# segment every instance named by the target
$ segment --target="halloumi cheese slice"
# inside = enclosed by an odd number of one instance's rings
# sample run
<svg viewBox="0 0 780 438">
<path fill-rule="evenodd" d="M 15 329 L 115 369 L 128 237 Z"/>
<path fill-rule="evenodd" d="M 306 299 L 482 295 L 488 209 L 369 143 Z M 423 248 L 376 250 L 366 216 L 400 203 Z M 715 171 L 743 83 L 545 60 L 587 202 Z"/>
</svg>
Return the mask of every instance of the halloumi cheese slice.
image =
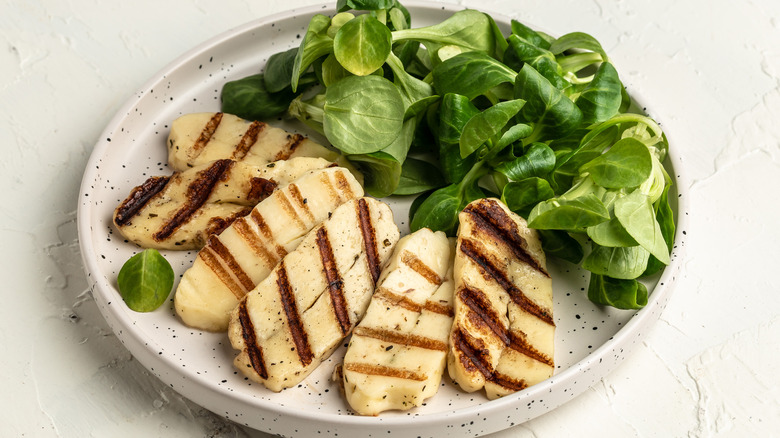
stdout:
<svg viewBox="0 0 780 438">
<path fill-rule="evenodd" d="M 192 167 L 222 159 L 230 159 L 258 165 L 298 157 L 320 157 L 349 169 L 362 184 L 362 178 L 352 165 L 338 152 L 321 145 L 306 137 L 277 128 L 260 121 L 250 121 L 231 114 L 219 112 L 188 113 L 172 121 L 167 143 L 169 155 L 168 164 L 172 169 L 180 171 Z"/>
<path fill-rule="evenodd" d="M 323 158 L 300 157 L 293 159 L 258 165 L 230 160 L 219 160 L 166 176 L 157 176 L 149 178 L 141 185 L 134 188 L 126 199 L 115 210 L 113 220 L 116 227 L 124 237 L 144 248 L 183 250 L 200 249 L 210 235 L 218 234 L 238 218 L 248 214 L 255 205 L 267 197 L 276 189 L 284 186 L 300 176 L 314 169 L 321 169 L 333 165 Z"/>
<path fill-rule="evenodd" d="M 181 320 L 190 327 L 212 331 L 225 331 L 228 325 L 230 313 L 242 297 L 251 290 L 270 273 L 282 257 L 295 248 L 309 231 L 324 220 L 341 204 L 363 196 L 363 189 L 348 170 L 340 167 L 313 170 L 273 193 L 254 207 L 251 213 L 238 219 L 218 235 L 211 236 L 205 246 L 198 254 L 192 266 L 184 274 L 177 287 L 174 298 L 174 307 Z"/>
<path fill-rule="evenodd" d="M 362 415 L 375 415 L 388 410 L 406 410 L 419 406 L 438 391 L 446 364 L 449 336 L 453 315 L 452 302 L 453 296 L 452 261 L 455 239 L 448 239 L 443 232 L 424 228 L 402 238 L 395 247 L 391 261 L 384 270 L 365 316 L 354 330 L 345 355 L 340 375 L 346 399 L 353 410 Z"/>
<path fill-rule="evenodd" d="M 524 219 L 512 212 L 497 199 L 490 198 L 473 201 L 458 215 L 460 221 L 454 267 L 455 287 L 455 315 L 450 338 L 450 352 L 448 356 L 448 370 L 452 379 L 464 390 L 470 392 L 484 388 L 488 398 L 493 399 L 518 391 L 549 378 L 554 372 L 554 334 L 552 280 L 546 269 L 546 261 L 537 232 L 528 228 Z"/>
<path fill-rule="evenodd" d="M 228 333 L 233 348 L 240 351 L 234 361 L 235 366 L 252 380 L 262 383 L 273 392 L 298 384 L 337 348 L 364 315 L 381 272 L 399 238 L 399 231 L 393 220 L 392 212 L 387 204 L 372 198 L 365 197 L 340 205 L 331 216 L 307 235 L 296 249 L 285 256 L 267 278 L 241 300 L 232 313 Z"/>
</svg>

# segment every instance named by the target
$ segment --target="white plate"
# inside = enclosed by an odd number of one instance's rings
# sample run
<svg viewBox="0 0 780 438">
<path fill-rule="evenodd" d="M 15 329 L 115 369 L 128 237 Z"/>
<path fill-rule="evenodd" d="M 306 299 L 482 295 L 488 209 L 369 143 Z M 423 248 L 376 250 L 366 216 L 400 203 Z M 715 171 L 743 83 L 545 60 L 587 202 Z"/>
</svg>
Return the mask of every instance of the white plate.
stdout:
<svg viewBox="0 0 780 438">
<path fill-rule="evenodd" d="M 168 174 L 165 143 L 170 121 L 187 112 L 219 110 L 219 97 L 223 82 L 259 72 L 271 54 L 297 46 L 313 13 L 332 14 L 333 4 L 291 11 L 252 22 L 210 40 L 180 57 L 150 80 L 115 116 L 94 148 L 83 178 L 78 211 L 78 228 L 83 260 L 97 305 L 118 338 L 143 365 L 178 392 L 225 418 L 263 431 L 290 436 L 334 435 L 343 436 L 474 436 L 502 430 L 538 416 L 574 398 L 615 368 L 644 336 L 666 304 L 674 277 L 678 274 L 686 212 L 681 196 L 670 197 L 679 220 L 672 265 L 648 288 L 652 291 L 647 307 L 637 313 L 601 308 L 590 303 L 586 296 L 587 273 L 570 265 L 551 263 L 556 323 L 556 372 L 553 378 L 500 400 L 488 401 L 482 393 L 467 394 L 458 390 L 446 379 L 439 391 L 425 406 L 403 413 L 387 413 L 375 418 L 351 415 L 329 375 L 343 353 L 341 349 L 300 385 L 277 394 L 247 380 L 232 367 L 233 351 L 225 335 L 202 332 L 188 328 L 177 319 L 170 303 L 147 315 L 128 310 L 116 290 L 116 277 L 123 263 L 139 249 L 116 233 L 111 223 L 112 211 L 131 189 L 150 176 Z M 416 26 L 439 22 L 462 7 L 406 0 Z M 164 252 L 178 274 L 182 273 L 192 261 L 196 252 Z M 391 201 L 401 231 L 408 230 L 406 222 L 408 199 Z M 668 167 L 680 188 L 680 160 L 672 145 Z M 509 19 L 492 14 L 504 29 L 508 28 Z M 301 129 L 280 123 L 282 127 Z"/>
</svg>

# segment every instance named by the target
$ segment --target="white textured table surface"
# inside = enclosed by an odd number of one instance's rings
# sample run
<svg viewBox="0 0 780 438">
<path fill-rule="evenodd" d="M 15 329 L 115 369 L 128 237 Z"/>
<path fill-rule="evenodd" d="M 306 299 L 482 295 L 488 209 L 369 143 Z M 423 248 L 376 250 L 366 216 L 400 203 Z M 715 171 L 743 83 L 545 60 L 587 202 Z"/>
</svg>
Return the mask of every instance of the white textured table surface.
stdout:
<svg viewBox="0 0 780 438">
<path fill-rule="evenodd" d="M 579 29 L 599 38 L 623 76 L 629 78 L 663 120 L 675 147 L 684 158 L 691 186 L 683 188 L 691 208 L 686 257 L 669 305 L 640 347 L 616 371 L 563 407 L 493 437 L 620 436 L 780 436 L 780 286 L 773 280 L 780 251 L 780 208 L 774 192 L 780 181 L 780 3 L 773 0 L 742 2 L 693 0 L 625 1 L 467 0 L 461 4 L 503 13 L 559 34 Z M 181 53 L 208 38 L 257 17 L 316 2 L 311 0 L 261 1 L 157 1 L 109 2 L 93 0 L 49 1 L 0 0 L 0 182 L 4 192 L 0 215 L 3 304 L 0 308 L 0 341 L 5 349 L 0 359 L 0 436 L 52 437 L 197 436 L 222 437 L 266 436 L 230 423 L 174 393 L 133 359 L 107 327 L 91 298 L 81 264 L 76 228 L 76 203 L 81 176 L 94 143 L 113 114 L 147 79 Z"/>
</svg>

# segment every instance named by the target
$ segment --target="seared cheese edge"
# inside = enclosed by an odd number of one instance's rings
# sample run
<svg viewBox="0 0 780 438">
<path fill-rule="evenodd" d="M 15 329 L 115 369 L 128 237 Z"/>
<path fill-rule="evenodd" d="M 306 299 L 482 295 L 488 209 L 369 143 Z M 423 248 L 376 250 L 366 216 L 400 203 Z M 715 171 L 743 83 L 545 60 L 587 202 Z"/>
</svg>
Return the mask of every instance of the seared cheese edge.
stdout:
<svg viewBox="0 0 780 438">
<path fill-rule="evenodd" d="M 183 170 L 191 167 L 221 159 L 247 160 L 253 164 L 260 165 L 296 157 L 319 157 L 335 163 L 343 156 L 337 152 L 327 148 L 299 134 L 294 134 L 262 122 L 250 121 L 228 113 L 215 113 L 206 112 L 185 114 L 172 122 L 167 142 L 169 154 L 169 166 L 175 170 Z"/>
<path fill-rule="evenodd" d="M 444 233 L 422 229 L 401 239 L 397 245 L 390 262 L 384 271 L 365 316 L 353 333 L 344 359 L 341 377 L 346 399 L 353 410 L 362 415 L 375 415 L 388 410 L 407 410 L 420 405 L 438 391 L 446 362 L 447 342 L 452 321 L 452 259 L 454 240 L 449 240 Z"/>
<path fill-rule="evenodd" d="M 452 379 L 463 389 L 470 392 L 485 388 L 487 397 L 492 399 L 515 392 L 550 377 L 554 369 L 554 323 L 552 319 L 552 281 L 546 270 L 546 260 L 536 231 L 528 228 L 524 219 L 511 212 L 499 200 L 490 198 L 474 201 L 461 212 L 455 268 L 456 289 L 455 294 L 455 318 L 451 335 L 451 349 L 448 358 L 448 370 Z"/>
<path fill-rule="evenodd" d="M 240 298 L 265 279 L 281 258 L 296 248 L 306 234 L 325 219 L 340 205 L 363 195 L 362 188 L 349 172 L 342 168 L 327 168 L 309 172 L 273 194 L 258 204 L 250 214 L 237 220 L 220 234 L 211 238 L 205 247 L 199 252 L 193 265 L 184 274 L 174 295 L 175 310 L 184 323 L 191 327 L 212 331 L 223 331 L 227 329 L 230 314 Z"/>
<path fill-rule="evenodd" d="M 210 163 L 180 172 L 174 172 L 170 177 L 153 177 L 131 191 L 130 195 L 115 209 L 113 219 L 115 226 L 124 237 L 142 247 L 147 248 L 178 250 L 201 249 L 209 236 L 220 232 L 236 219 L 247 214 L 255 205 L 271 193 L 311 170 L 326 168 L 332 164 L 321 158 L 297 158 L 289 161 L 282 161 L 259 166 L 227 160 Z"/>
<path fill-rule="evenodd" d="M 246 296 L 232 312 L 228 333 L 233 347 L 240 351 L 234 361 L 235 366 L 250 378 L 263 384 L 272 391 L 278 391 L 298 384 L 335 350 L 363 316 L 370 300 L 379 271 L 386 262 L 399 236 L 390 208 L 382 202 L 369 198 L 361 198 L 342 205 L 333 212 L 332 216 L 310 232 L 296 249 L 287 255 L 274 269 L 271 274 Z M 373 246 L 370 252 L 364 248 L 364 238 Z"/>
</svg>

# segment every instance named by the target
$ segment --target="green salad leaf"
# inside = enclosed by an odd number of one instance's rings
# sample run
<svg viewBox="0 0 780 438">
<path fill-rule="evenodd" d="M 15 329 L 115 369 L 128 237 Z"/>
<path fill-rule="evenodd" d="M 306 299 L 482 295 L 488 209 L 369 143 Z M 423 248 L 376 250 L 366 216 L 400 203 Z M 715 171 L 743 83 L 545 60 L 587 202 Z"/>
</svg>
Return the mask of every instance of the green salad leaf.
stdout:
<svg viewBox="0 0 780 438">
<path fill-rule="evenodd" d="M 146 249 L 128 259 L 119 271 L 117 282 L 118 288 L 123 299 L 130 309 L 139 312 L 150 312 L 160 307 L 167 299 L 172 289 L 174 281 L 174 272 L 168 261 L 155 249 Z"/>
<path fill-rule="evenodd" d="M 643 308 L 647 303 L 648 297 L 648 292 L 646 286 L 642 283 L 634 279 L 626 280 L 616 279 L 601 275 L 595 274 L 591 274 L 587 293 L 589 300 L 595 303 L 626 310 Z"/>
<path fill-rule="evenodd" d="M 333 41 L 333 49 L 335 57 L 344 68 L 351 73 L 360 76 L 368 75 L 380 68 L 385 62 L 391 51 L 391 31 L 377 19 L 365 13 L 353 19 L 340 26 Z"/>
<path fill-rule="evenodd" d="M 326 89 L 323 124 L 324 133 L 334 146 L 348 154 L 365 154 L 379 151 L 391 144 L 401 129 L 404 119 L 404 108 L 399 89 L 384 77 L 369 75 L 371 76 L 347 76 Z"/>
</svg>

